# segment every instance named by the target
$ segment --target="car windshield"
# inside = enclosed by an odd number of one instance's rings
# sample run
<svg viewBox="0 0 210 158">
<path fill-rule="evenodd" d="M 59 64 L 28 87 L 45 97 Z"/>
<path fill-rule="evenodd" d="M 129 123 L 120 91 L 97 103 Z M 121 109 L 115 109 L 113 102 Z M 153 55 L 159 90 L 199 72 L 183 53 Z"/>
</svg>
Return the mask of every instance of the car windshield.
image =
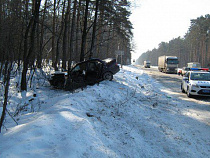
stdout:
<svg viewBox="0 0 210 158">
<path fill-rule="evenodd" d="M 190 78 L 192 79 L 190 80 L 195 80 L 206 81 L 210 81 L 210 73 L 192 73 Z"/>
<path fill-rule="evenodd" d="M 176 59 L 168 59 L 167 62 L 167 64 L 178 64 L 178 60 Z"/>
</svg>

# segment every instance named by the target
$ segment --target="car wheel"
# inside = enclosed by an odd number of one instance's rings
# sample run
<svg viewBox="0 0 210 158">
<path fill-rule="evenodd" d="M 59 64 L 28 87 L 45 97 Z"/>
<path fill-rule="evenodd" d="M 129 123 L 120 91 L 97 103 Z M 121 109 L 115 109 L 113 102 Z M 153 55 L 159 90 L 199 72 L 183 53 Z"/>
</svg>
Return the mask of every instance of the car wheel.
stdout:
<svg viewBox="0 0 210 158">
<path fill-rule="evenodd" d="M 181 89 L 182 93 L 185 93 L 185 91 L 182 84 L 181 85 Z"/>
<path fill-rule="evenodd" d="M 189 88 L 187 88 L 187 95 L 190 99 L 192 96 L 190 93 Z"/>
<path fill-rule="evenodd" d="M 113 78 L 113 74 L 110 72 L 105 72 L 103 75 L 103 79 L 106 80 L 107 80 L 111 81 Z"/>
</svg>

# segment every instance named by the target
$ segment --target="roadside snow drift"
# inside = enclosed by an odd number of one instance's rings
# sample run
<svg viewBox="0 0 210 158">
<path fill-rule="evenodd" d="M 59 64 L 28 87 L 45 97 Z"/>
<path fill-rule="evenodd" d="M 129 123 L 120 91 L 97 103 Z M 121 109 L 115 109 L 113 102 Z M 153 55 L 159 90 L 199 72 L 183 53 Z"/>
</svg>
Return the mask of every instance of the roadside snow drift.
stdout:
<svg viewBox="0 0 210 158">
<path fill-rule="evenodd" d="M 89 86 L 83 90 L 77 90 L 73 93 L 66 91 L 53 89 L 49 86 L 41 86 L 36 90 L 37 96 L 33 97 L 33 92 L 27 92 L 25 97 L 11 88 L 11 98 L 8 107 L 10 111 L 14 110 L 13 104 L 21 103 L 25 102 L 31 111 L 21 111 L 15 117 L 18 123 L 18 125 L 7 115 L 3 130 L 0 136 L 0 158 L 28 157 L 32 158 L 43 157 L 55 157 L 62 158 L 67 157 L 71 158 L 82 157 L 99 157 L 103 158 L 110 157 L 131 157 L 135 158 L 146 157 L 187 157 L 194 158 L 209 157 L 210 153 L 210 107 L 209 103 L 205 103 L 201 104 L 202 110 L 193 108 L 194 103 L 176 98 L 171 94 L 167 93 L 165 88 L 141 70 L 133 66 L 123 66 L 120 72 L 115 75 L 113 81 L 103 81 L 99 85 Z"/>
</svg>

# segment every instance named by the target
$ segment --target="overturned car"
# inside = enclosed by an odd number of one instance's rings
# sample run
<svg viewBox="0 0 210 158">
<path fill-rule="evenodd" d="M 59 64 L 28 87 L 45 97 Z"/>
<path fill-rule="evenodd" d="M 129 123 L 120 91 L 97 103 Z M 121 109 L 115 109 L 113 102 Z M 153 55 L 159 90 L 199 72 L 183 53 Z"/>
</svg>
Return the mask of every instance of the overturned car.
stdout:
<svg viewBox="0 0 210 158">
<path fill-rule="evenodd" d="M 120 69 L 116 62 L 116 59 L 110 58 L 104 60 L 96 59 L 92 59 L 85 61 L 77 63 L 69 72 L 70 73 L 64 72 L 56 72 L 52 74 L 49 80 L 50 84 L 55 87 L 58 88 L 69 90 L 71 90 L 84 87 L 87 85 L 92 85 L 96 83 L 98 83 L 103 80 L 110 80 L 110 82 L 113 78 L 113 75 L 117 73 Z"/>
</svg>

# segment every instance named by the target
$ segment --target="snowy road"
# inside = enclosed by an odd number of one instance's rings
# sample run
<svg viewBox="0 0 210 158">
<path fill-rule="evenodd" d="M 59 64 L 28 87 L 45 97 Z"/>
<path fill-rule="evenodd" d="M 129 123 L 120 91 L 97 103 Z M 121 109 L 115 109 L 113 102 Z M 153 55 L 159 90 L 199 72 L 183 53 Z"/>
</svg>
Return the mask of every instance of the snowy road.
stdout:
<svg viewBox="0 0 210 158">
<path fill-rule="evenodd" d="M 210 111 L 210 97 L 200 97 L 188 98 L 186 94 L 181 92 L 180 86 L 181 84 L 182 76 L 180 76 L 176 74 L 169 74 L 163 73 L 158 71 L 157 67 L 151 67 L 150 69 L 146 68 L 143 68 L 143 66 L 136 66 L 141 69 L 146 73 L 152 77 L 165 87 L 165 92 L 168 93 L 175 98 L 177 98 L 181 100 L 182 101 L 186 101 L 187 104 L 188 102 L 189 109 L 193 108 L 194 110 L 194 114 L 200 116 L 205 116 L 206 109 L 208 111 Z M 208 125 L 210 125 L 210 120 L 208 119 L 206 119 Z"/>
<path fill-rule="evenodd" d="M 8 128 L 0 135 L 0 157 L 8 158 L 12 157 L 24 157 L 37 158 L 35 157 L 82 158 L 97 157 L 106 158 L 110 157 L 117 158 L 189 158 L 209 158 L 210 152 L 210 105 L 208 100 L 196 99 L 190 99 L 180 92 L 172 88 L 175 83 L 162 83 L 160 79 L 156 78 L 144 70 L 133 66 L 123 66 L 120 72 L 115 75 L 113 82 L 105 81 L 101 82 L 99 85 L 89 86 L 82 91 L 80 89 L 73 94 L 65 91 L 52 89 L 48 86 L 37 89 L 37 97 L 28 105 L 32 104 L 36 112 L 24 111 L 15 117 L 20 125 L 15 125 L 8 115 L 4 126 Z M 22 100 L 20 93 L 14 91 L 9 105 L 14 107 L 8 107 L 11 113 L 17 102 L 21 103 L 28 100 Z M 34 93 L 28 92 L 27 97 L 29 98 Z"/>
<path fill-rule="evenodd" d="M 185 93 L 181 93 L 181 82 L 182 78 L 181 74 L 180 76 L 176 74 L 169 74 L 163 73 L 158 71 L 157 67 L 145 68 L 142 66 L 137 65 L 136 67 L 142 69 L 146 73 L 162 84 L 162 85 L 168 89 L 170 89 L 171 93 L 172 94 L 176 95 L 180 98 L 184 100 L 189 100 L 193 102 L 197 102 L 199 104 L 205 102 L 209 103 L 210 105 L 210 97 L 194 97 L 197 99 L 190 98 L 189 99 Z"/>
</svg>

